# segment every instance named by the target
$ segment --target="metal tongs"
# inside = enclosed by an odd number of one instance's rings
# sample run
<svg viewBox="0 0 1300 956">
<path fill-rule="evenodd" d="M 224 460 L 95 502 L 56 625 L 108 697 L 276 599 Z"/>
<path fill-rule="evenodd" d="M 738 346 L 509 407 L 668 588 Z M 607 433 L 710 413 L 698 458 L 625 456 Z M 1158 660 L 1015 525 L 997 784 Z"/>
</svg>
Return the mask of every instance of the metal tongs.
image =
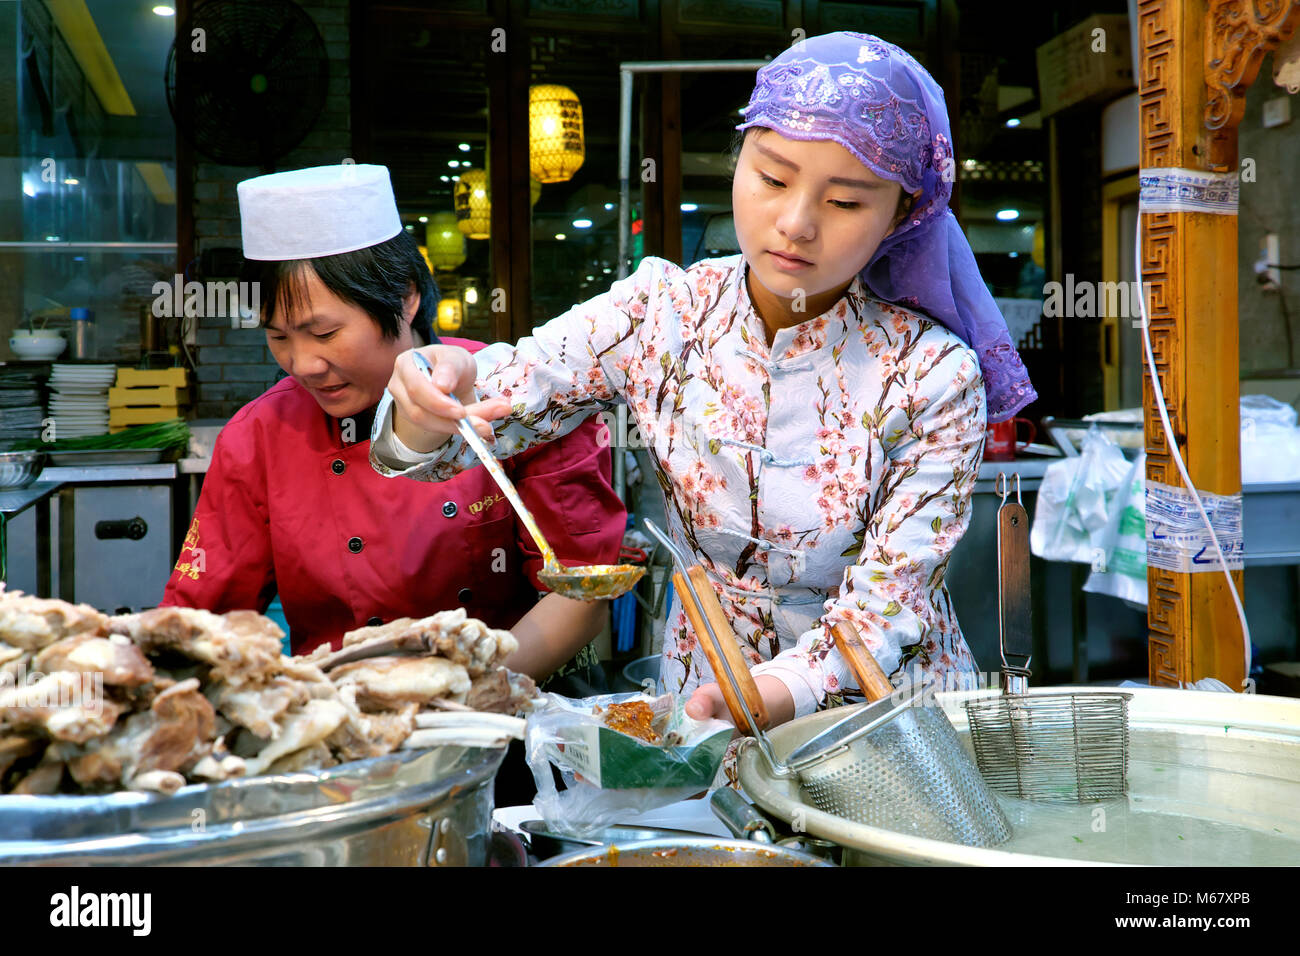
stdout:
<svg viewBox="0 0 1300 956">
<path fill-rule="evenodd" d="M 594 565 L 567 567 L 560 564 L 553 550 L 545 539 L 531 512 L 524 503 L 492 452 L 478 435 L 466 415 L 457 422 L 458 432 L 476 454 L 513 507 L 540 550 L 545 564 L 537 577 L 554 593 L 577 600 L 587 601 L 616 598 L 630 591 L 645 573 L 645 568 L 634 565 Z M 433 367 L 419 351 L 411 351 L 416 365 L 432 379 Z"/>
</svg>

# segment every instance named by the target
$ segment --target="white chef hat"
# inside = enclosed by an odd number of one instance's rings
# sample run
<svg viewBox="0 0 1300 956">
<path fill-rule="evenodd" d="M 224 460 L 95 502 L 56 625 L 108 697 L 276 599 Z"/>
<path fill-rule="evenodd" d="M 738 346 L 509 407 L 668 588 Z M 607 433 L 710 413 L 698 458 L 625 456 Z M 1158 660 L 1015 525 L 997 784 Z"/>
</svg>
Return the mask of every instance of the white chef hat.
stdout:
<svg viewBox="0 0 1300 956">
<path fill-rule="evenodd" d="M 345 164 L 315 167 L 260 176 L 238 183 L 237 190 L 241 218 L 244 258 L 253 260 L 280 261 L 330 256 L 366 248 L 393 238 L 403 230 L 387 167 L 367 164 Z"/>
</svg>

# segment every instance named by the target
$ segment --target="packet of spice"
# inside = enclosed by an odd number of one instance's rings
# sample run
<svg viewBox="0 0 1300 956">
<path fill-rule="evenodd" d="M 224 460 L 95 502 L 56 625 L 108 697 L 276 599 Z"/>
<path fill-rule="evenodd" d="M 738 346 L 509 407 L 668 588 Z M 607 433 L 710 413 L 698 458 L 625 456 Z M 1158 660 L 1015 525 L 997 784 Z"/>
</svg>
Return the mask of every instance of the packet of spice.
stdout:
<svg viewBox="0 0 1300 956">
<path fill-rule="evenodd" d="M 575 701 L 552 694 L 545 695 L 545 703 L 529 715 L 528 744 L 530 763 L 535 749 L 558 768 L 576 774 L 593 787 L 610 790 L 649 788 L 682 788 L 707 789 L 712 783 L 735 728 L 722 720 L 697 721 L 685 714 L 686 698 L 668 694 L 657 697 L 643 694 L 609 695 Z"/>
</svg>

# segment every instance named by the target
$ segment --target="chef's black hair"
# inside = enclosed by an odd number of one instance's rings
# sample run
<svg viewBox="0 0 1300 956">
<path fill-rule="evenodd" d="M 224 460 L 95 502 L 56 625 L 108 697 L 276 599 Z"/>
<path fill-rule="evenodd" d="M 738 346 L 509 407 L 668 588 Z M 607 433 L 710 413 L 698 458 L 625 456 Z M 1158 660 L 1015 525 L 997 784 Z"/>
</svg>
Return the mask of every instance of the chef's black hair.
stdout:
<svg viewBox="0 0 1300 956">
<path fill-rule="evenodd" d="M 370 315 L 386 338 L 395 339 L 400 335 L 404 300 L 413 286 L 421 298 L 410 326 L 427 344 L 438 341 L 433 332 L 431 319 L 436 313 L 440 292 L 414 237 L 404 229 L 392 238 L 373 246 L 332 256 L 288 261 L 246 261 L 246 278 L 259 282 L 262 307 L 261 323 L 263 327 L 274 321 L 278 308 L 285 303 L 296 309 L 306 304 L 304 269 L 309 266 L 328 290 L 342 300 L 359 307 Z"/>
</svg>

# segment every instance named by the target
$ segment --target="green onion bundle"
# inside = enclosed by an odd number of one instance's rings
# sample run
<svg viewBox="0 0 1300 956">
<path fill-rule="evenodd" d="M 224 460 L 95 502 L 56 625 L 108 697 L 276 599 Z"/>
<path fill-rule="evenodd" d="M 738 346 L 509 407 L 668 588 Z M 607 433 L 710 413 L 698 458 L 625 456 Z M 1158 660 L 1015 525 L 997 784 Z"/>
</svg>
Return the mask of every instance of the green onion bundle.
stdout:
<svg viewBox="0 0 1300 956">
<path fill-rule="evenodd" d="M 129 427 L 118 433 L 55 440 L 47 443 L 35 438 L 14 444 L 19 450 L 35 450 L 59 452 L 72 451 L 138 449 L 170 449 L 178 446 L 187 447 L 190 435 L 188 426 L 184 419 L 178 417 L 163 422 Z"/>
</svg>

